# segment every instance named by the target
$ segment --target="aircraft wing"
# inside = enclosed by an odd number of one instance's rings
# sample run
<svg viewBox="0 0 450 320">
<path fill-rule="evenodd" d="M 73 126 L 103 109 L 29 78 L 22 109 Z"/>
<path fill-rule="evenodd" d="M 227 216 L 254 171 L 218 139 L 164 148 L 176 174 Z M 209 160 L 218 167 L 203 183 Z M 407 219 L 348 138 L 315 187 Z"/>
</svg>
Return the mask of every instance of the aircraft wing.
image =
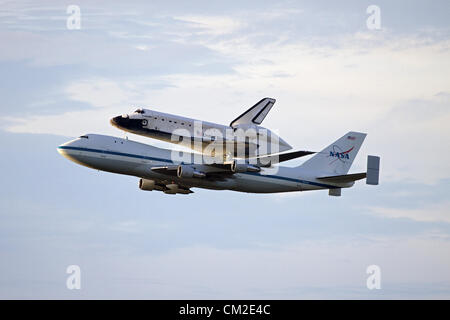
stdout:
<svg viewBox="0 0 450 320">
<path fill-rule="evenodd" d="M 293 159 L 305 156 L 316 153 L 317 152 L 309 151 L 293 151 L 295 152 L 283 153 L 281 154 L 264 156 L 256 158 L 257 159 L 257 163 L 259 166 L 266 167 L 270 167 L 271 165 L 279 163 Z"/>
<path fill-rule="evenodd" d="M 180 165 L 173 165 L 152 167 L 151 170 L 158 173 L 174 177 L 179 176 L 180 172 L 178 169 L 186 170 L 182 168 L 186 168 L 190 175 L 186 177 L 204 178 L 217 179 L 221 179 L 228 175 L 231 175 L 235 173 L 247 171 L 255 172 L 259 172 L 262 167 L 270 167 L 271 165 L 316 153 L 311 151 L 294 151 L 296 152 L 285 153 L 277 155 L 263 156 L 264 157 L 253 158 L 254 161 L 240 164 L 234 160 L 230 162 L 205 164 L 183 164 L 180 169 Z"/>
<path fill-rule="evenodd" d="M 337 183 L 344 183 L 351 182 L 366 178 L 366 173 L 354 173 L 356 174 L 339 175 L 333 176 L 319 177 L 316 179 L 323 180 L 328 182 Z"/>
<path fill-rule="evenodd" d="M 151 170 L 155 172 L 163 174 L 172 176 L 176 176 L 177 174 L 177 170 L 178 166 L 174 165 L 170 166 L 168 166 L 152 167 Z"/>
<path fill-rule="evenodd" d="M 190 165 L 188 164 L 184 166 L 193 166 L 199 170 L 206 175 L 221 173 L 230 173 L 231 163 L 214 163 L 212 164 L 208 164 Z M 172 176 L 177 176 L 177 172 L 179 165 L 171 165 L 167 166 L 152 167 L 151 170 L 158 173 L 167 175 Z"/>
<path fill-rule="evenodd" d="M 248 124 L 252 123 L 258 125 L 260 125 L 271 109 L 276 101 L 275 99 L 271 98 L 264 98 L 258 102 L 253 106 L 230 123 L 230 127 L 234 127 L 238 125 L 244 124 Z"/>
</svg>

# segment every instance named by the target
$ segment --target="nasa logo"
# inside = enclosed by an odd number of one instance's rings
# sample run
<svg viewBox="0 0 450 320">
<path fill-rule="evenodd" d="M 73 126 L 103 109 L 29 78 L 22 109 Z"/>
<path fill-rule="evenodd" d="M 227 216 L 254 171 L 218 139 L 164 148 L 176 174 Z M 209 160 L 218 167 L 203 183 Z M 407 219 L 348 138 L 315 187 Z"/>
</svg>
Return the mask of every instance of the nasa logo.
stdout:
<svg viewBox="0 0 450 320">
<path fill-rule="evenodd" d="M 330 151 L 330 157 L 336 157 L 342 159 L 349 159 L 349 155 L 347 153 L 343 153 Z"/>
<path fill-rule="evenodd" d="M 347 161 L 345 160 L 350 160 L 349 153 L 355 148 L 353 147 L 345 151 L 343 151 L 341 150 L 343 149 L 336 145 L 333 145 L 333 150 L 330 150 L 329 157 L 337 158 L 330 163 L 330 164 L 334 163 L 336 160 L 340 160 L 340 161 L 345 163 Z"/>
</svg>

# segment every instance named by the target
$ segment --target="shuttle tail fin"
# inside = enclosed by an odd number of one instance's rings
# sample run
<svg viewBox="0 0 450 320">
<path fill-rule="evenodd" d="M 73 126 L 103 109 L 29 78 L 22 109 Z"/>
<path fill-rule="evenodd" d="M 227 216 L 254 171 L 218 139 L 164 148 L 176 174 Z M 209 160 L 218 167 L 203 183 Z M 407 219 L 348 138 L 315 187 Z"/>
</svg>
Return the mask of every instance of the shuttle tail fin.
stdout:
<svg viewBox="0 0 450 320">
<path fill-rule="evenodd" d="M 252 124 L 260 125 L 269 112 L 273 106 L 276 100 L 272 98 L 264 98 L 257 103 L 230 123 L 230 127 L 236 127 L 237 125 L 254 123 Z"/>
<path fill-rule="evenodd" d="M 322 175 L 343 175 L 347 174 L 364 140 L 366 136 L 366 133 L 352 132 L 348 132 L 348 133 L 315 155 L 300 166 L 300 167 Z"/>
</svg>

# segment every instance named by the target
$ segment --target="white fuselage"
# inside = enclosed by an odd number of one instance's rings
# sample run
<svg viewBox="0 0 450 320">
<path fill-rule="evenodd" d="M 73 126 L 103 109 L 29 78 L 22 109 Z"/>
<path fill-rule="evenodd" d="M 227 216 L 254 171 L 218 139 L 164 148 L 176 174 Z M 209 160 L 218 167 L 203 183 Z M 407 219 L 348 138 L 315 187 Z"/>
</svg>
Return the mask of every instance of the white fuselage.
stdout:
<svg viewBox="0 0 450 320">
<path fill-rule="evenodd" d="M 147 109 L 138 109 L 133 113 L 115 117 L 111 120 L 111 124 L 121 129 L 129 132 L 172 143 L 180 143 L 196 151 L 204 153 L 205 148 L 214 149 L 216 153 L 228 144 L 229 149 L 234 156 L 245 158 L 236 154 L 233 148 L 248 147 L 254 151 L 247 152 L 252 156 L 282 152 L 292 149 L 290 145 L 269 129 L 253 124 L 239 125 L 233 128 L 229 126 L 179 116 Z M 220 153 L 227 154 L 226 150 Z"/>
<path fill-rule="evenodd" d="M 68 159 L 84 166 L 103 171 L 134 176 L 144 179 L 151 179 L 162 185 L 179 184 L 187 188 L 195 187 L 220 190 L 230 190 L 255 193 L 269 193 L 329 189 L 350 187 L 354 183 L 326 183 L 316 179 L 314 173 L 308 173 L 300 168 L 280 167 L 266 169 L 262 168 L 261 172 L 249 172 L 230 174 L 224 174 L 220 179 L 198 178 L 180 178 L 176 176 L 170 176 L 153 171 L 151 168 L 172 165 L 178 165 L 182 162 L 173 160 L 172 151 L 116 137 L 93 134 L 88 134 L 59 146 L 57 151 Z"/>
</svg>

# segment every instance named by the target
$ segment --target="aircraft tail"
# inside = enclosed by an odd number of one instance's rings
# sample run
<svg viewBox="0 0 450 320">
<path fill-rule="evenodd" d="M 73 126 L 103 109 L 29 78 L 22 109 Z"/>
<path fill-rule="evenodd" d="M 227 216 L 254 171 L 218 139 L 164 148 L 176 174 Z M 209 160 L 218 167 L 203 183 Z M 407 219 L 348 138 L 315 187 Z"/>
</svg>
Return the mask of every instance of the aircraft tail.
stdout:
<svg viewBox="0 0 450 320">
<path fill-rule="evenodd" d="M 230 123 L 230 127 L 235 127 L 239 125 L 252 123 L 258 125 L 260 125 L 269 112 L 273 106 L 276 100 L 272 98 L 264 98 L 258 102 L 253 106 Z"/>
<path fill-rule="evenodd" d="M 366 133 L 352 132 L 348 132 L 348 133 L 315 155 L 300 166 L 302 169 L 306 169 L 319 174 L 335 175 L 343 175 L 347 174 L 364 140 L 366 136 Z"/>
</svg>

